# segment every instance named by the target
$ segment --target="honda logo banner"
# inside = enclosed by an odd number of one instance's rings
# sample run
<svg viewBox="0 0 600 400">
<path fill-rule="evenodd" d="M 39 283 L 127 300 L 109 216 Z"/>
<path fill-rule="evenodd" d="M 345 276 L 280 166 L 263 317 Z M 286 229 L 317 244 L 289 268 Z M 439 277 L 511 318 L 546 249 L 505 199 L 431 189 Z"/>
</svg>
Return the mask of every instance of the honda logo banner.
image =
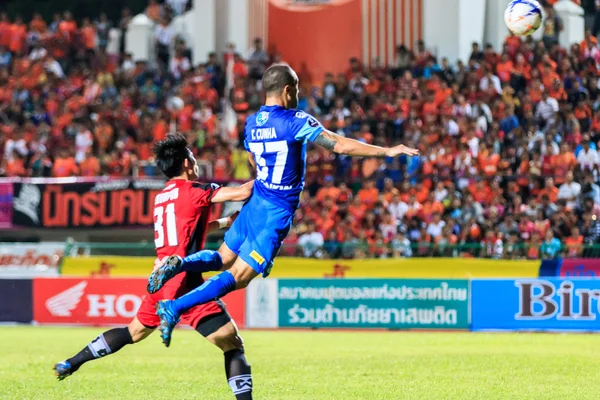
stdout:
<svg viewBox="0 0 600 400">
<path fill-rule="evenodd" d="M 33 318 L 37 323 L 98 325 L 127 324 L 136 314 L 146 293 L 147 280 L 138 278 L 94 278 L 82 279 L 60 278 L 38 278 L 33 281 Z M 223 299 L 231 315 L 240 326 L 244 326 L 245 304 L 245 295 L 242 290 L 230 294 Z"/>
<path fill-rule="evenodd" d="M 523 330 L 576 331 L 600 331 L 600 280 L 594 279 L 575 279 L 533 279 L 511 280 L 475 280 L 471 281 L 472 305 L 472 330 Z"/>
</svg>

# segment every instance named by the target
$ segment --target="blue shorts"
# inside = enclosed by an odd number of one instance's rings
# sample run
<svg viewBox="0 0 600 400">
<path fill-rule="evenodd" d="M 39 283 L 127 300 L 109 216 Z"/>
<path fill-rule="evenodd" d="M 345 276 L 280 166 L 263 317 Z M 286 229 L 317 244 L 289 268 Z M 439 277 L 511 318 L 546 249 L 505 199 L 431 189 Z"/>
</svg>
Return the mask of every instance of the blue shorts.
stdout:
<svg viewBox="0 0 600 400">
<path fill-rule="evenodd" d="M 273 265 L 273 260 L 279 251 L 283 241 L 289 232 L 293 222 L 294 212 L 275 205 L 261 197 L 253 195 L 248 202 L 242 208 L 239 215 L 225 235 L 224 241 L 227 246 L 258 273 L 264 277 L 268 276 Z"/>
</svg>

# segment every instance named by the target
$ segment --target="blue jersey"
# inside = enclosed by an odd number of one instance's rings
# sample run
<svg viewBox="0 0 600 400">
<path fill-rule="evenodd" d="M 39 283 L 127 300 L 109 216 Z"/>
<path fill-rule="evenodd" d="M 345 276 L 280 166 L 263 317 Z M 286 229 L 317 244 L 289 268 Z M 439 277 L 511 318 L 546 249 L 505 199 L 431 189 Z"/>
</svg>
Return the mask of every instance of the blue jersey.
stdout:
<svg viewBox="0 0 600 400">
<path fill-rule="evenodd" d="M 253 197 L 257 196 L 292 212 L 296 210 L 299 204 L 300 194 L 304 187 L 304 180 L 306 165 L 306 145 L 308 141 L 314 141 L 324 128 L 315 118 L 302 111 L 291 109 L 286 109 L 280 106 L 262 106 L 258 112 L 248 117 L 246 121 L 244 145 L 247 151 L 251 152 L 254 156 L 257 168 L 257 176 L 254 186 Z"/>
</svg>

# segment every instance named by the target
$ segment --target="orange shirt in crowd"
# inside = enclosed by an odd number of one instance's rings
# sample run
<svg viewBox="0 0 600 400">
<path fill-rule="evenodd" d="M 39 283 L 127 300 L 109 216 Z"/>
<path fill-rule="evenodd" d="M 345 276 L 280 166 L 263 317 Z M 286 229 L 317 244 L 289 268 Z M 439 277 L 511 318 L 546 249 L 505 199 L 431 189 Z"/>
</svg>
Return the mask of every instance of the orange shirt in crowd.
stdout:
<svg viewBox="0 0 600 400">
<path fill-rule="evenodd" d="M 415 197 L 418 202 L 422 204 L 426 201 L 429 195 L 430 190 L 429 189 L 426 185 L 422 185 L 420 189 L 416 191 L 415 192 Z"/>
<path fill-rule="evenodd" d="M 537 87 L 531 87 L 529 90 L 530 98 L 533 103 L 537 103 L 541 101 L 542 99 L 542 94 L 543 92 L 540 86 L 535 86 Z"/>
<path fill-rule="evenodd" d="M 30 29 L 33 31 L 37 32 L 42 33 L 46 32 L 47 28 L 47 24 L 46 23 L 43 19 L 39 18 L 34 18 L 30 23 Z"/>
<path fill-rule="evenodd" d="M 451 88 L 441 89 L 441 88 L 435 92 L 434 101 L 434 102 L 437 106 L 438 107 L 444 103 L 447 98 L 451 96 L 453 92 Z"/>
<path fill-rule="evenodd" d="M 482 155 L 479 160 L 480 164 L 480 168 L 483 173 L 488 176 L 492 176 L 496 174 L 498 169 L 498 165 L 500 161 L 500 156 L 497 154 L 490 155 Z"/>
<path fill-rule="evenodd" d="M 82 177 L 92 177 L 99 176 L 100 172 L 100 163 L 98 158 L 90 155 L 86 155 L 86 157 L 79 165 Z"/>
<path fill-rule="evenodd" d="M 69 21 L 64 21 L 60 22 L 59 26 L 59 30 L 68 40 L 72 40 L 74 34 L 77 28 L 76 22 L 73 20 Z"/>
<path fill-rule="evenodd" d="M 582 247 L 583 241 L 583 236 L 579 235 L 576 239 L 571 236 L 569 236 L 565 241 L 565 245 L 567 249 L 567 256 L 569 257 L 573 257 L 580 256 L 582 252 L 583 246 Z"/>
<path fill-rule="evenodd" d="M 338 198 L 341 192 L 341 190 L 335 186 L 329 187 L 324 186 L 320 188 L 317 192 L 316 197 L 317 201 L 321 202 L 322 203 L 323 202 L 328 198 L 334 201 L 336 201 Z"/>
<path fill-rule="evenodd" d="M 66 158 L 57 158 L 54 163 L 52 169 L 52 173 L 54 177 L 69 177 L 78 175 L 78 168 L 74 158 L 72 157 L 68 157 Z"/>
<path fill-rule="evenodd" d="M 23 177 L 27 175 L 27 171 L 25 169 L 24 164 L 24 160 L 22 159 L 12 159 L 7 162 L 5 170 L 7 176 L 12 177 Z"/>
<path fill-rule="evenodd" d="M 27 28 L 25 24 L 12 24 L 10 28 L 9 50 L 14 53 L 20 53 L 23 49 L 24 44 L 27 33 Z"/>
<path fill-rule="evenodd" d="M 519 65 L 520 64 L 515 64 L 513 68 L 513 73 L 520 75 L 521 75 L 527 80 L 531 79 L 531 68 L 529 64 L 525 64 Z"/>
<path fill-rule="evenodd" d="M 372 79 L 366 84 L 364 89 L 366 94 L 373 95 L 379 92 L 380 88 L 380 84 L 379 80 L 375 79 Z"/>
<path fill-rule="evenodd" d="M 557 200 L 558 193 L 559 189 L 555 186 L 556 187 L 550 188 L 546 187 L 539 191 L 538 196 L 537 195 L 538 202 L 541 202 L 542 196 L 547 195 L 550 201 L 550 202 L 555 203 Z"/>
<path fill-rule="evenodd" d="M 148 161 L 153 154 L 152 149 L 152 143 L 145 142 L 138 144 L 138 158 L 142 161 Z"/>
<path fill-rule="evenodd" d="M 84 44 L 87 50 L 94 49 L 96 46 L 96 31 L 94 27 L 90 25 L 82 28 L 81 31 L 84 40 Z"/>
<path fill-rule="evenodd" d="M 541 75 L 542 75 L 542 82 L 545 88 L 551 88 L 553 85 L 555 81 L 560 79 L 559 75 L 555 72 L 554 71 L 550 71 L 550 73 L 543 72 Z"/>
<path fill-rule="evenodd" d="M 505 62 L 501 62 L 496 65 L 496 67 L 497 75 L 502 82 L 506 82 L 510 81 L 511 77 L 511 72 L 513 69 L 513 63 L 510 59 Z"/>
<path fill-rule="evenodd" d="M 160 119 L 155 125 L 153 129 L 153 137 L 155 142 L 161 141 L 161 140 L 165 139 L 166 136 L 168 131 L 168 125 L 166 121 L 162 119 Z"/>
<path fill-rule="evenodd" d="M 379 191 L 375 187 L 370 189 L 366 189 L 364 188 L 359 190 L 357 194 L 358 198 L 370 209 L 372 209 L 375 205 L 378 199 L 379 193 Z"/>
<path fill-rule="evenodd" d="M 560 102 L 566 101 L 568 97 L 566 92 L 562 84 L 557 88 L 553 85 L 548 89 L 548 92 L 549 96 L 555 99 Z"/>
<path fill-rule="evenodd" d="M 586 105 L 585 104 L 581 107 L 575 107 L 574 112 L 574 116 L 579 120 L 590 118 L 592 117 L 592 112 L 590 108 Z"/>
<path fill-rule="evenodd" d="M 9 47 L 11 35 L 10 36 L 11 30 L 11 23 L 9 22 L 2 22 L 4 21 L 0 22 L 0 43 L 3 47 L 7 48 Z"/>
<path fill-rule="evenodd" d="M 421 218 L 427 222 L 430 222 L 434 213 L 444 214 L 444 207 L 442 203 L 437 201 L 429 202 L 431 201 L 426 201 L 423 205 L 421 209 L 419 210 L 418 214 Z"/>
</svg>

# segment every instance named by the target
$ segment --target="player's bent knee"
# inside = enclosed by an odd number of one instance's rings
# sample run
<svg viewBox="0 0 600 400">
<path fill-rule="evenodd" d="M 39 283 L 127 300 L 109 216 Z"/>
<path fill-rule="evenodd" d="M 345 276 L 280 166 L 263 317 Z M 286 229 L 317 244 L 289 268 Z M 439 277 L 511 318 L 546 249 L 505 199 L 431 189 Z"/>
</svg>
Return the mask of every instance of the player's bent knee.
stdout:
<svg viewBox="0 0 600 400">
<path fill-rule="evenodd" d="M 133 343 L 140 342 L 152 333 L 154 329 L 148 328 L 141 323 L 137 318 L 134 318 L 128 326 L 128 329 L 132 339 Z"/>
<path fill-rule="evenodd" d="M 218 347 L 224 352 L 236 349 L 243 349 L 243 340 L 240 336 L 235 325 L 231 322 L 230 322 L 220 328 L 215 332 L 207 337 L 207 339 Z"/>
<path fill-rule="evenodd" d="M 244 262 L 239 262 L 241 261 L 239 258 L 237 263 L 232 267 L 230 271 L 234 277 L 236 284 L 236 289 L 241 289 L 246 288 L 251 281 L 258 275 L 254 269 Z"/>
</svg>

